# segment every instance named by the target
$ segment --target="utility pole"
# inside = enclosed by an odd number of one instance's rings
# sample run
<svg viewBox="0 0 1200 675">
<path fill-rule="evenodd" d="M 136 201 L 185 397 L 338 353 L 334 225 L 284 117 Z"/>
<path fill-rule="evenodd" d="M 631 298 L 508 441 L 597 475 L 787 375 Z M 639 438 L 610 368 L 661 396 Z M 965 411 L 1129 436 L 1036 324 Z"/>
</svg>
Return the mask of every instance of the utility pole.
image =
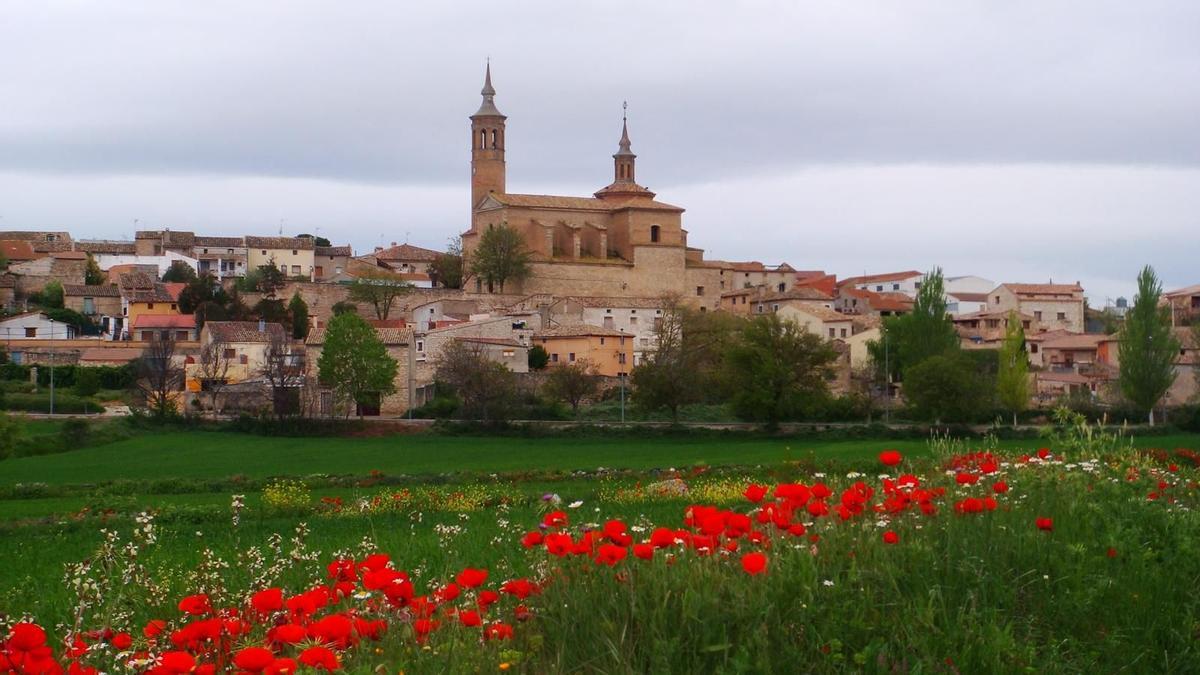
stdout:
<svg viewBox="0 0 1200 675">
<path fill-rule="evenodd" d="M 55 387 L 54 368 L 56 355 L 53 351 L 54 327 L 54 322 L 51 318 L 50 323 L 50 338 L 52 343 L 51 350 L 48 354 L 50 358 L 50 405 L 49 409 L 50 415 L 54 415 L 55 393 Z"/>
<path fill-rule="evenodd" d="M 887 340 L 887 333 L 885 332 L 883 336 L 885 350 L 885 425 L 890 423 L 890 413 L 891 397 L 890 386 L 891 382 L 890 361 L 889 348 Z"/>
<path fill-rule="evenodd" d="M 620 420 L 622 424 L 625 422 L 625 380 L 626 376 L 624 372 L 619 375 L 620 387 Z"/>
</svg>

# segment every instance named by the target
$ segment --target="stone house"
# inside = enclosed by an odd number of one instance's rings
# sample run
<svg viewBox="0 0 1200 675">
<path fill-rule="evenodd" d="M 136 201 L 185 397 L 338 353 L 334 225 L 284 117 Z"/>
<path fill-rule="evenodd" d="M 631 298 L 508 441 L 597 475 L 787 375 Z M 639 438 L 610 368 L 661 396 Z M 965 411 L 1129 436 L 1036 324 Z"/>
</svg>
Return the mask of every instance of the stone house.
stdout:
<svg viewBox="0 0 1200 675">
<path fill-rule="evenodd" d="M 784 292 L 770 292 L 752 300 L 753 314 L 760 314 L 778 312 L 782 307 L 793 306 L 805 306 L 818 307 L 833 310 L 834 306 L 834 298 L 816 289 L 808 287 L 801 287 Z"/>
<path fill-rule="evenodd" d="M 431 383 L 434 379 L 438 359 L 446 345 L 453 341 L 475 340 L 477 344 L 484 344 L 478 340 L 495 341 L 497 345 L 512 343 L 522 346 L 527 357 L 528 349 L 533 343 L 533 335 L 542 327 L 540 314 L 528 314 L 520 316 L 489 316 L 444 327 L 416 331 L 414 357 L 416 379 L 421 383 Z M 528 362 L 506 356 L 499 360 L 516 373 L 528 373 Z"/>
<path fill-rule="evenodd" d="M 894 292 L 903 294 L 914 299 L 919 288 L 924 275 L 920 272 L 912 270 L 898 272 L 857 276 L 844 279 L 838 283 L 839 289 L 850 288 L 878 293 Z"/>
<path fill-rule="evenodd" d="M 773 310 L 781 319 L 798 324 L 808 332 L 829 340 L 839 339 L 845 340 L 853 335 L 853 322 L 851 317 L 840 313 L 821 305 L 801 302 L 791 302 L 779 305 L 778 310 Z"/>
<path fill-rule="evenodd" d="M 99 322 L 103 317 L 115 317 L 122 316 L 122 299 L 119 287 L 112 284 L 93 286 L 72 284 L 64 286 L 64 307 L 77 312 Z"/>
<path fill-rule="evenodd" d="M 179 315 L 178 296 L 184 284 L 167 284 L 156 281 L 148 275 L 138 272 L 131 272 L 120 276 L 118 285 L 121 296 L 122 309 L 120 321 L 114 322 L 113 331 L 122 339 L 131 339 L 131 328 L 137 324 L 139 317 L 145 315 Z"/>
<path fill-rule="evenodd" d="M 628 374 L 632 368 L 633 335 L 619 330 L 580 324 L 570 325 L 560 325 L 536 332 L 533 337 L 533 344 L 542 346 L 550 356 L 549 367 L 571 364 L 585 360 L 602 376 L 615 377 Z"/>
<path fill-rule="evenodd" d="M 133 323 L 130 333 L 133 340 L 144 342 L 171 339 L 181 341 L 195 341 L 197 337 L 196 319 L 194 315 L 147 314 L 140 314 Z"/>
<path fill-rule="evenodd" d="M 10 265 L 7 271 L 15 277 L 15 292 L 18 297 L 24 297 L 39 292 L 52 280 L 56 280 L 63 284 L 83 284 L 86 270 L 87 256 L 84 252 L 67 251 L 52 252 L 40 258 Z"/>
<path fill-rule="evenodd" d="M 1078 284 L 1028 284 L 1006 283 L 998 286 L 989 292 L 987 311 L 1004 311 L 1015 310 L 1026 315 L 1030 315 L 1039 326 L 1047 330 L 1060 328 L 1076 333 L 1083 333 L 1085 328 L 1083 288 Z"/>
<path fill-rule="evenodd" d="M 75 338 L 75 328 L 69 324 L 54 321 L 48 316 L 41 312 L 29 312 L 0 319 L 0 337 L 6 341 L 21 340 L 66 340 Z"/>
<path fill-rule="evenodd" d="M 397 272 L 430 275 L 430 264 L 437 259 L 441 252 L 416 246 L 407 243 L 399 244 L 392 242 L 389 248 L 377 247 L 372 253 L 365 257 L 371 257 Z"/>
<path fill-rule="evenodd" d="M 549 306 L 548 315 L 551 322 L 566 324 L 584 324 L 609 329 L 615 329 L 632 336 L 632 364 L 636 367 L 658 347 L 657 331 L 662 322 L 663 310 L 663 299 L 657 298 L 568 296 L 560 299 Z"/>
<path fill-rule="evenodd" d="M 268 265 L 276 267 L 287 276 L 294 279 L 301 278 L 312 279 L 315 269 L 315 250 L 314 239 L 307 237 L 269 237 L 247 236 L 245 242 L 247 253 L 247 270 L 254 270 L 261 266 Z"/>
<path fill-rule="evenodd" d="M 913 303 L 912 297 L 900 292 L 878 292 L 860 289 L 850 285 L 841 285 L 838 290 L 838 296 L 834 302 L 834 306 L 836 310 L 845 314 L 860 315 L 872 315 L 877 317 L 898 316 L 912 311 Z"/>
<path fill-rule="evenodd" d="M 220 280 L 244 276 L 247 270 L 248 254 L 244 239 L 240 237 L 206 236 L 195 236 L 191 255 L 197 260 L 197 274 L 210 274 Z"/>
<path fill-rule="evenodd" d="M 327 281 L 343 273 L 347 266 L 348 261 L 352 256 L 352 250 L 350 246 L 316 246 L 314 250 L 314 269 L 313 276 L 315 281 Z"/>
<path fill-rule="evenodd" d="M 1190 286 L 1170 291 L 1164 292 L 1162 296 L 1162 302 L 1170 306 L 1173 325 L 1177 326 L 1190 325 L 1200 321 L 1200 284 Z"/>
</svg>

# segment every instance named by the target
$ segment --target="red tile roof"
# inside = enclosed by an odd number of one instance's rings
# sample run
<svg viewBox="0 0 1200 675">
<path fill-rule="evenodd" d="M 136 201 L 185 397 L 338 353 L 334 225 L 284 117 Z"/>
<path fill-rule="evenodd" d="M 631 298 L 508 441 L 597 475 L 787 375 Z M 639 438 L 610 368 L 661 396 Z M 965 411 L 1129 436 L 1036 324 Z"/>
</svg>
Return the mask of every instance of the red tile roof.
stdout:
<svg viewBox="0 0 1200 675">
<path fill-rule="evenodd" d="M 922 273 L 914 270 L 908 270 L 908 271 L 870 275 L 865 275 L 847 278 L 839 282 L 839 286 L 890 281 L 897 281 L 910 278 L 923 276 Z"/>
<path fill-rule="evenodd" d="M 135 330 L 144 329 L 168 328 L 181 329 L 194 329 L 196 326 L 195 315 L 152 315 L 142 314 L 137 317 L 133 327 Z"/>
<path fill-rule="evenodd" d="M 35 253 L 33 247 L 28 241 L 11 239 L 0 241 L 0 253 L 6 259 L 12 262 L 17 262 L 36 259 L 42 257 Z"/>
</svg>

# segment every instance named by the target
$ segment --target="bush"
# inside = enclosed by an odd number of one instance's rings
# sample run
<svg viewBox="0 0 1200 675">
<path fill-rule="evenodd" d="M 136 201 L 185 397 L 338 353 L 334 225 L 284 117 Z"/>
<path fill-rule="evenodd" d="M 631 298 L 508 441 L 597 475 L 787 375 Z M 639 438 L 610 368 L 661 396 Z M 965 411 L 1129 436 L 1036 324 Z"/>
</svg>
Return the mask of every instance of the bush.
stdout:
<svg viewBox="0 0 1200 675">
<path fill-rule="evenodd" d="M 0 460 L 6 459 L 14 455 L 24 441 L 25 429 L 25 423 L 21 420 L 8 415 L 0 414 Z"/>
<path fill-rule="evenodd" d="M 292 480 L 277 480 L 268 485 L 263 489 L 262 498 L 262 504 L 265 511 L 272 515 L 294 514 L 308 512 L 312 507 L 310 490 L 303 482 Z"/>
</svg>

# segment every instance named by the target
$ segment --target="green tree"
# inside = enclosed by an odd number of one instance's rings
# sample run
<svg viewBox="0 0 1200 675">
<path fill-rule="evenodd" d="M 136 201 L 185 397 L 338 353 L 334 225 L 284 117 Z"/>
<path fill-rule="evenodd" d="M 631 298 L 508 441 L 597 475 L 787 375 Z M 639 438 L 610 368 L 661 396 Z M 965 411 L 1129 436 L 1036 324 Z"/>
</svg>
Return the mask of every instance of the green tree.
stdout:
<svg viewBox="0 0 1200 675">
<path fill-rule="evenodd" d="M 274 265 L 268 264 L 258 266 L 247 278 L 253 285 L 250 290 L 257 291 L 269 298 L 274 298 L 278 292 L 287 284 L 287 278 L 284 272 Z"/>
<path fill-rule="evenodd" d="M 532 370 L 541 370 L 547 367 L 549 360 L 549 354 L 542 345 L 535 345 L 528 351 L 528 367 Z"/>
<path fill-rule="evenodd" d="M 518 396 L 515 375 L 504 365 L 492 360 L 479 345 L 452 340 L 442 350 L 437 360 L 437 379 L 452 388 L 460 403 L 458 414 L 462 419 L 476 420 L 489 424 L 499 424 L 507 419 Z"/>
<path fill-rule="evenodd" d="M 398 362 L 390 356 L 371 325 L 356 314 L 344 313 L 333 317 L 326 326 L 324 346 L 318 361 L 319 381 L 332 389 L 339 402 L 348 405 L 369 402 L 375 397 L 383 397 L 395 392 L 395 379 L 398 369 Z"/>
<path fill-rule="evenodd" d="M 503 294 L 507 281 L 519 281 L 529 276 L 531 256 L 520 233 L 503 223 L 502 225 L 484 231 L 473 253 L 469 268 L 471 273 L 487 284 L 489 290 L 497 290 Z"/>
<path fill-rule="evenodd" d="M 434 284 L 451 289 L 459 289 L 463 288 L 468 276 L 467 271 L 464 266 L 461 238 L 456 236 L 448 245 L 446 252 L 440 254 L 429 264 L 429 272 Z"/>
<path fill-rule="evenodd" d="M 814 409 L 828 397 L 827 379 L 832 373 L 832 365 L 838 356 L 832 345 L 819 336 L 808 332 L 794 322 L 781 320 L 777 314 L 760 315 L 748 322 L 741 333 L 741 338 L 729 353 L 728 364 L 733 393 L 732 404 L 734 411 L 741 419 L 763 423 L 773 429 L 782 421 L 796 418 Z"/>
<path fill-rule="evenodd" d="M 105 284 L 107 279 L 106 275 L 100 268 L 94 257 L 89 253 L 87 256 L 87 260 L 84 279 L 85 285 L 92 286 L 97 286 Z"/>
<path fill-rule="evenodd" d="M 163 283 L 189 283 L 196 279 L 197 275 L 195 271 L 191 266 L 184 262 L 179 260 L 175 260 L 170 265 L 162 277 Z"/>
<path fill-rule="evenodd" d="M 44 308 L 53 309 L 62 309 L 64 306 L 64 289 L 62 283 L 57 279 L 51 279 L 43 288 L 39 294 L 40 302 Z"/>
<path fill-rule="evenodd" d="M 736 340 L 743 320 L 727 312 L 699 312 L 683 304 L 678 296 L 667 295 L 662 298 L 654 320 L 655 347 L 632 372 L 633 402 L 647 410 L 668 410 L 674 421 L 678 421 L 681 407 L 694 403 L 726 399 L 729 386 L 725 359 Z"/>
<path fill-rule="evenodd" d="M 412 292 L 414 286 L 392 274 L 380 272 L 374 272 L 357 277 L 349 288 L 349 296 L 351 300 L 368 303 L 373 307 L 377 319 L 386 320 L 389 316 L 396 299 Z"/>
<path fill-rule="evenodd" d="M 77 367 L 75 381 L 73 389 L 76 395 L 82 397 L 88 397 L 95 396 L 101 389 L 100 375 L 95 368 L 87 367 Z"/>
<path fill-rule="evenodd" d="M 0 412 L 0 460 L 12 457 L 20 446 L 26 441 L 26 423 L 19 418 Z"/>
<path fill-rule="evenodd" d="M 224 307 L 229 301 L 228 295 L 218 280 L 210 274 L 200 275 L 188 282 L 179 294 L 179 308 L 182 313 L 187 314 L 195 313 L 197 308 L 203 303 L 212 302 Z"/>
<path fill-rule="evenodd" d="M 345 314 L 357 314 L 357 305 L 347 301 L 340 301 L 331 306 L 331 311 L 334 316 Z"/>
<path fill-rule="evenodd" d="M 1019 413 L 1026 409 L 1030 396 L 1029 367 L 1024 330 L 1020 319 L 1014 310 L 1008 315 L 1005 339 L 1001 346 L 999 354 L 999 371 L 997 377 L 997 397 L 1004 409 L 1012 413 L 1014 426 L 1017 425 Z"/>
<path fill-rule="evenodd" d="M 960 347 L 960 340 L 947 312 L 942 271 L 938 268 L 924 275 L 911 312 L 901 316 L 884 318 L 880 340 L 869 343 L 868 348 L 874 362 L 882 369 L 886 365 L 893 377 L 903 376 L 906 369 L 921 362 L 929 357 L 956 350 Z"/>
<path fill-rule="evenodd" d="M 904 396 L 916 417 L 938 423 L 963 422 L 973 422 L 987 407 L 994 386 L 987 375 L 976 366 L 976 361 L 959 350 L 929 357 L 905 370 L 903 390 Z"/>
<path fill-rule="evenodd" d="M 292 330 L 291 319 L 287 308 L 281 299 L 265 297 L 256 303 L 252 309 L 252 314 L 257 318 L 265 321 L 269 323 L 278 323 L 284 326 L 289 332 Z"/>
<path fill-rule="evenodd" d="M 1175 365 L 1179 355 L 1180 343 L 1173 333 L 1169 306 L 1159 306 L 1162 287 L 1153 268 L 1146 265 L 1138 276 L 1138 291 L 1132 306 L 1127 313 L 1119 337 L 1119 386 L 1123 395 L 1142 410 L 1148 411 L 1148 419 L 1151 426 L 1155 424 L 1154 410 L 1176 378 Z"/>
<path fill-rule="evenodd" d="M 307 304 L 297 291 L 293 295 L 288 305 L 288 312 L 290 316 L 292 331 L 292 337 L 298 340 L 302 340 L 306 338 L 309 332 L 309 312 Z"/>
<path fill-rule="evenodd" d="M 580 359 L 573 363 L 558 365 L 550 369 L 544 386 L 547 394 L 553 398 L 564 402 L 571 406 L 573 415 L 578 416 L 579 407 L 583 400 L 595 395 L 599 389 L 600 379 L 594 367 L 585 359 Z"/>
</svg>

